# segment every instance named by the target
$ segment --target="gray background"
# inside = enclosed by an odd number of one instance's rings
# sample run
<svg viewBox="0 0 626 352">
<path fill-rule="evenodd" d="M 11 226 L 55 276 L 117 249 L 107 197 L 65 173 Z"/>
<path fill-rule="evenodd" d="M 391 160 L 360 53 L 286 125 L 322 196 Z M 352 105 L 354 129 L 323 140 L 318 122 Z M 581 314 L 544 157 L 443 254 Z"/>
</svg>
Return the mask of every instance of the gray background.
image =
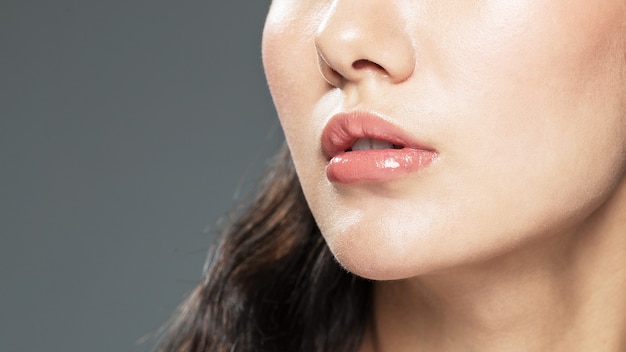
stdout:
<svg viewBox="0 0 626 352">
<path fill-rule="evenodd" d="M 200 276 L 211 232 L 205 231 L 253 185 L 254 180 L 282 139 L 263 77 L 260 55 L 261 29 L 269 1 L 74 0 L 44 1 L 1 0 L 0 13 L 0 351 L 147 351 L 152 344 L 149 336 L 164 322 Z"/>
</svg>

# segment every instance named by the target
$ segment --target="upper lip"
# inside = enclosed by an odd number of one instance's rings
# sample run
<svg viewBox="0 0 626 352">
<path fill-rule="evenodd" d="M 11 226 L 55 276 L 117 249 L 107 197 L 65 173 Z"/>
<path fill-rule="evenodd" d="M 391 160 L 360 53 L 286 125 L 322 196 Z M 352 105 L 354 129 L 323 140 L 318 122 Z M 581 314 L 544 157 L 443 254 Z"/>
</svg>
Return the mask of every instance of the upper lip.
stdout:
<svg viewBox="0 0 626 352">
<path fill-rule="evenodd" d="M 359 111 L 354 112 L 345 112 L 334 115 L 324 127 L 321 138 L 321 145 L 324 156 L 329 160 L 352 147 L 356 140 L 360 138 L 369 138 L 389 142 L 399 147 L 433 151 L 416 141 L 404 131 L 400 128 L 376 115 L 370 113 Z"/>
</svg>

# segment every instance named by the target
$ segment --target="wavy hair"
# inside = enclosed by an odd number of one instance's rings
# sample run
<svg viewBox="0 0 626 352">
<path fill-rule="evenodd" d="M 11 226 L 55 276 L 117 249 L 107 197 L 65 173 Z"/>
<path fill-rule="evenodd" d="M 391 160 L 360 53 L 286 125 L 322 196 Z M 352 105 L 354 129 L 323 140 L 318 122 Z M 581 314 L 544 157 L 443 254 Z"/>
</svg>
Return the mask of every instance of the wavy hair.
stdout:
<svg viewBox="0 0 626 352">
<path fill-rule="evenodd" d="M 202 279 L 173 317 L 156 351 L 161 352 L 287 352 L 291 351 L 318 352 L 338 351 L 353 352 L 359 347 L 366 327 L 370 319 L 371 282 L 355 276 L 339 266 L 330 252 L 314 220 L 305 200 L 286 145 L 275 158 L 257 193 L 243 211 L 235 211 L 227 225 L 221 230 L 217 244 L 209 255 Z"/>
</svg>

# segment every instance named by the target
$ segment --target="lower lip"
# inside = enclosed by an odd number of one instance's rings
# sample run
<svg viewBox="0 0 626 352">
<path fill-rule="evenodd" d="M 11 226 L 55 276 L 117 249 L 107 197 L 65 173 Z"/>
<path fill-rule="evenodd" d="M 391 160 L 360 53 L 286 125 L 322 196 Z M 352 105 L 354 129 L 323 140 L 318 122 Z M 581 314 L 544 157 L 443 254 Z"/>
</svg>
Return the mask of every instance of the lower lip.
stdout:
<svg viewBox="0 0 626 352">
<path fill-rule="evenodd" d="M 330 160 L 326 168 L 327 177 L 331 182 L 342 183 L 373 182 L 387 181 L 401 176 L 416 172 L 430 165 L 436 155 L 433 151 L 422 150 L 409 148 L 403 148 L 401 149 L 391 149 L 365 150 L 345 152 L 337 155 Z"/>
</svg>

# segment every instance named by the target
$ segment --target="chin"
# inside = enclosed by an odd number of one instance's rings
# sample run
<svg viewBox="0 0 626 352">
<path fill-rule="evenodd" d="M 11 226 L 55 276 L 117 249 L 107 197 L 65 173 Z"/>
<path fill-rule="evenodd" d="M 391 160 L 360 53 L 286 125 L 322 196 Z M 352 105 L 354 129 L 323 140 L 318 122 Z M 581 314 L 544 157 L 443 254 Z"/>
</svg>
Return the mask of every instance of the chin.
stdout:
<svg viewBox="0 0 626 352">
<path fill-rule="evenodd" d="M 410 269 L 400 263 L 389 260 L 372 260 L 366 256 L 358 256 L 342 255 L 340 254 L 335 256 L 335 257 L 341 266 L 348 271 L 360 277 L 371 280 L 380 281 L 401 280 L 421 275 L 414 268 Z"/>
<path fill-rule="evenodd" d="M 354 275 L 373 280 L 399 280 L 445 272 L 482 263 L 519 249 L 542 238 L 542 229 L 531 226 L 522 230 L 509 224 L 498 227 L 494 218 L 482 219 L 476 216 L 459 216 L 457 223 L 448 218 L 409 217 L 405 214 L 398 218 L 379 212 L 379 216 L 363 218 L 349 225 L 344 221 L 341 227 L 334 226 L 326 227 L 322 224 L 320 229 L 331 251 L 340 265 Z M 329 223 L 337 224 L 337 220 Z M 490 225 L 481 226 L 477 223 Z M 475 223 L 473 227 L 467 224 Z"/>
<path fill-rule="evenodd" d="M 386 231 L 353 231 L 325 237 L 331 251 L 340 265 L 348 271 L 363 278 L 374 280 L 400 280 L 427 274 L 460 264 L 470 258 L 464 258 L 467 252 L 443 245 L 443 241 L 427 236 L 413 236 L 409 238 L 400 234 L 391 235 Z"/>
<path fill-rule="evenodd" d="M 331 247 L 336 259 L 343 268 L 352 273 L 360 277 L 372 280 L 380 281 L 399 280 L 421 276 L 446 268 L 446 263 L 433 257 L 425 258 L 418 258 L 399 255 L 392 251 L 376 249 L 377 250 L 357 250 L 353 249 L 346 251 L 338 249 L 333 251 Z"/>
<path fill-rule="evenodd" d="M 484 245 L 473 243 L 457 245 L 448 241 L 432 241 L 438 243 L 423 243 L 411 248 L 398 248 L 390 244 L 376 244 L 371 242 L 355 240 L 342 243 L 329 243 L 330 248 L 338 263 L 346 270 L 356 275 L 367 279 L 379 281 L 400 280 L 439 273 L 474 265 L 502 255 L 519 247 L 524 244 L 517 242 L 504 243 L 489 245 Z"/>
</svg>

